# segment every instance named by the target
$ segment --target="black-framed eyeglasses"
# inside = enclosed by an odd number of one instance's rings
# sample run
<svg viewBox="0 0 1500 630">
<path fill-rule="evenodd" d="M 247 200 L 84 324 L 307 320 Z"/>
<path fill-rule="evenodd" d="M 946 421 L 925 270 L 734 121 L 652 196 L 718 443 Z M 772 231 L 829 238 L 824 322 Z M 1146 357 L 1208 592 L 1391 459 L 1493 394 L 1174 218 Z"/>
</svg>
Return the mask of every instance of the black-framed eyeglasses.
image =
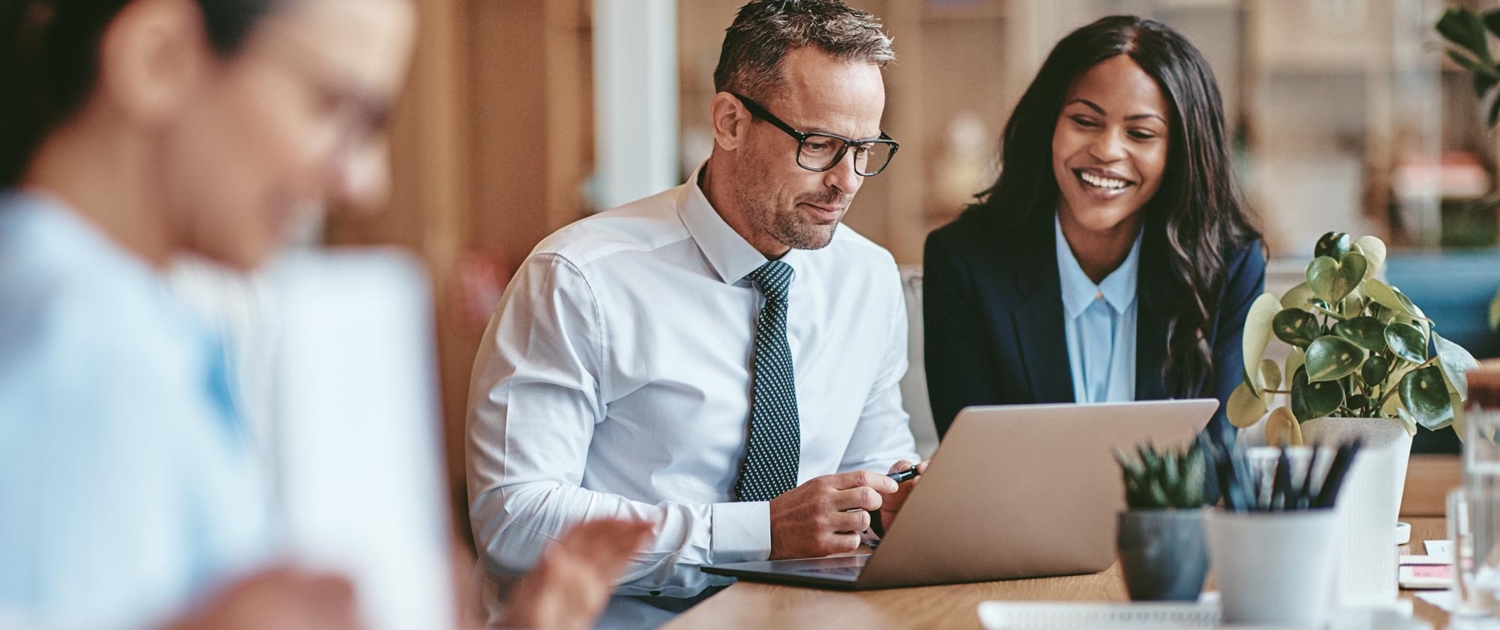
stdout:
<svg viewBox="0 0 1500 630">
<path fill-rule="evenodd" d="M 899 144 L 884 132 L 877 139 L 854 139 L 828 133 L 799 131 L 768 112 L 765 108 L 745 96 L 730 93 L 742 102 L 751 115 L 769 123 L 798 141 L 797 162 L 801 168 L 814 172 L 826 172 L 841 162 L 852 146 L 854 150 L 855 172 L 864 177 L 873 177 L 885 169 L 899 148 Z"/>
</svg>

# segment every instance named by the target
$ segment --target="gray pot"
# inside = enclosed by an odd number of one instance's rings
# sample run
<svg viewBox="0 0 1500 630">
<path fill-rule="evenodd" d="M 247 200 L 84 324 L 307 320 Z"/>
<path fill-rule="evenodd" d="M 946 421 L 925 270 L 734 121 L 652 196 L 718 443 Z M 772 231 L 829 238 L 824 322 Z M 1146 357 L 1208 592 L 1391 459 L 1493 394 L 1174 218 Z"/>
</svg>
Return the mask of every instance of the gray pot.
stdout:
<svg viewBox="0 0 1500 630">
<path fill-rule="evenodd" d="M 1201 593 L 1209 565 L 1202 510 L 1141 510 L 1119 512 L 1117 546 L 1123 575 L 1132 601 L 1196 601 Z"/>
</svg>

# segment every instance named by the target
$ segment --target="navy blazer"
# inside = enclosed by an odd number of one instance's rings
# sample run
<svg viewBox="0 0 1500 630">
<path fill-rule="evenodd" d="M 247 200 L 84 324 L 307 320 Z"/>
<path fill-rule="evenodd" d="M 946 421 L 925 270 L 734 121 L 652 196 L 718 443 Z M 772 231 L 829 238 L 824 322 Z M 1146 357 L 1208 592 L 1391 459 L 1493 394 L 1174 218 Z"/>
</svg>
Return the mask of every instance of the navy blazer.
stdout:
<svg viewBox="0 0 1500 630">
<path fill-rule="evenodd" d="M 944 435 L 959 411 L 967 406 L 1075 402 L 1065 334 L 1064 313 L 1056 258 L 1053 213 L 1040 213 L 1022 225 L 1010 225 L 990 212 L 967 212 L 958 220 L 929 234 L 924 255 L 923 304 L 926 373 L 933 415 L 939 436 Z M 1226 277 L 1207 337 L 1213 356 L 1215 381 L 1205 389 L 1204 375 L 1198 375 L 1194 391 L 1210 393 L 1221 401 L 1220 411 L 1208 428 L 1209 436 L 1223 442 L 1230 428 L 1223 410 L 1231 393 L 1243 380 L 1242 338 L 1245 318 L 1253 300 L 1264 292 L 1265 259 L 1258 239 L 1226 254 Z M 1137 341 L 1136 400 L 1159 400 L 1173 397 L 1162 371 L 1167 352 L 1167 321 L 1186 292 L 1169 281 L 1170 268 L 1163 241 L 1147 237 L 1141 249 Z"/>
</svg>

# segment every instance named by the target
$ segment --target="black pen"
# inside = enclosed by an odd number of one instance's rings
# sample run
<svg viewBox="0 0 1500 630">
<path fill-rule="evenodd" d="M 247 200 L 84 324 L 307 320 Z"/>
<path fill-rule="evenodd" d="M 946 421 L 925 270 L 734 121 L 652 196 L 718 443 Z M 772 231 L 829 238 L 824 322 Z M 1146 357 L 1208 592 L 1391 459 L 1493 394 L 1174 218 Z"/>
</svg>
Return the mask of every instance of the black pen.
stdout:
<svg viewBox="0 0 1500 630">
<path fill-rule="evenodd" d="M 898 483 L 904 482 L 916 478 L 919 474 L 916 467 L 913 467 L 908 469 L 889 473 L 887 476 Z"/>
<path fill-rule="evenodd" d="M 1333 508 L 1346 475 L 1354 460 L 1362 444 L 1361 438 L 1357 437 L 1339 446 L 1338 450 L 1320 491 L 1316 507 L 1325 508 Z"/>
</svg>

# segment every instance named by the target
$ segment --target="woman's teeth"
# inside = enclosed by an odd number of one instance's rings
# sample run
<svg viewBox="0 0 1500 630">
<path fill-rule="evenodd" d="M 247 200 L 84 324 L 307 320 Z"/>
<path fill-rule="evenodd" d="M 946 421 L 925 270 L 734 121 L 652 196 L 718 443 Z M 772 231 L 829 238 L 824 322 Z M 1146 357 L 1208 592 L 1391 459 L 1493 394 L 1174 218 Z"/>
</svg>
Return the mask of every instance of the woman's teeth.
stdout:
<svg viewBox="0 0 1500 630">
<path fill-rule="evenodd" d="M 1120 189 L 1126 187 L 1130 183 L 1124 180 L 1098 176 L 1085 172 L 1080 172 L 1080 178 L 1086 183 L 1093 186 L 1106 189 Z"/>
</svg>

